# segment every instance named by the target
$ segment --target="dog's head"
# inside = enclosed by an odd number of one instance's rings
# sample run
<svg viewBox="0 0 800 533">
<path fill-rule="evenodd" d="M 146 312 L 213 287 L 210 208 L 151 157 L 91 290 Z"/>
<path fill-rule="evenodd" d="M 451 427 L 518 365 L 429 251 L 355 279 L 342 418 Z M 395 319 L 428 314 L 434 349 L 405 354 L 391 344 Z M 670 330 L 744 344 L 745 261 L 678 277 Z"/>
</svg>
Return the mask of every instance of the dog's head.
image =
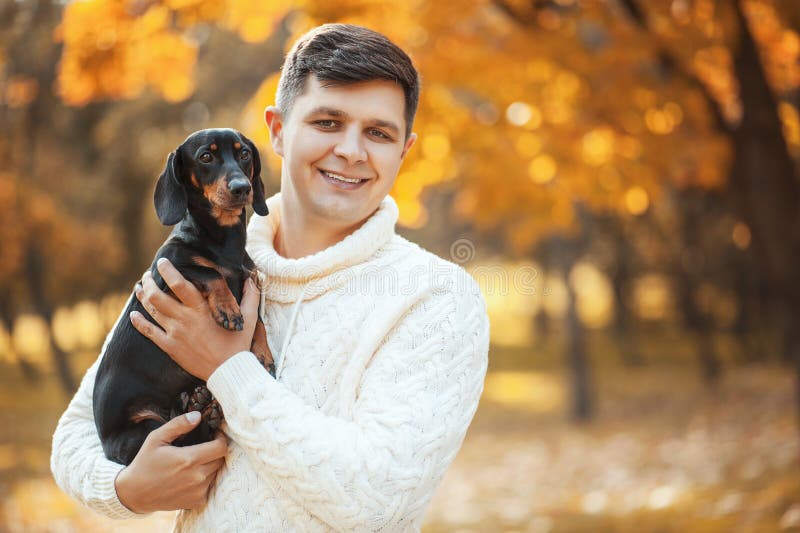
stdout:
<svg viewBox="0 0 800 533">
<path fill-rule="evenodd" d="M 259 152 L 251 141 L 238 131 L 230 129 L 206 129 L 193 133 L 173 152 L 169 154 L 166 165 L 157 182 L 154 197 L 155 208 L 159 219 L 164 225 L 173 225 L 183 219 L 189 205 L 207 210 L 222 227 L 238 224 L 245 205 L 251 202 L 255 212 L 263 216 L 268 214 L 263 183 L 260 175 L 261 167 Z"/>
</svg>

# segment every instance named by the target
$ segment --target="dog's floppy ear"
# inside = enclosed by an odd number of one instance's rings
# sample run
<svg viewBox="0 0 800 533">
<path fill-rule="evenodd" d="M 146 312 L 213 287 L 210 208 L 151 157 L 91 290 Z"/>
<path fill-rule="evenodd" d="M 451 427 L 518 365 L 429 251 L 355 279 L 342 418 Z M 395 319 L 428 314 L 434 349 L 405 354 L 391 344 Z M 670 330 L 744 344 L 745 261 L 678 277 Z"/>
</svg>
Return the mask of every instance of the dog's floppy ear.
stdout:
<svg viewBox="0 0 800 533">
<path fill-rule="evenodd" d="M 265 190 L 261 176 L 261 165 L 259 152 L 252 141 L 239 132 L 240 136 L 250 149 L 253 157 L 253 173 L 252 182 L 253 194 L 252 205 L 255 213 L 261 216 L 265 216 L 269 213 L 266 203 Z"/>
<path fill-rule="evenodd" d="M 181 167 L 179 150 L 169 154 L 166 165 L 158 179 L 154 195 L 154 202 L 157 215 L 162 224 L 171 226 L 183 219 L 188 206 L 187 194 L 181 178 Z"/>
</svg>

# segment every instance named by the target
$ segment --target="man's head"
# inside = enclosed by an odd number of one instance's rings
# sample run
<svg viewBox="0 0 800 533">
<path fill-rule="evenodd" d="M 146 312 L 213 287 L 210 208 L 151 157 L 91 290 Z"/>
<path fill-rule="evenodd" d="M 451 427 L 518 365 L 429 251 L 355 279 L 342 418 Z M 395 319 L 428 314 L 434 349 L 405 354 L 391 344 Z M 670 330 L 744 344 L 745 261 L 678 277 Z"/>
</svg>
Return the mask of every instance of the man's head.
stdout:
<svg viewBox="0 0 800 533">
<path fill-rule="evenodd" d="M 393 81 L 403 90 L 405 101 L 405 138 L 410 136 L 418 104 L 420 87 L 419 75 L 407 54 L 383 35 L 367 28 L 345 24 L 325 24 L 310 31 L 298 39 L 287 56 L 283 66 L 276 98 L 277 107 L 285 118 L 291 112 L 295 99 L 305 91 L 310 74 L 325 86 L 342 85 L 375 80 Z"/>
<path fill-rule="evenodd" d="M 391 189 L 403 160 L 417 138 L 411 129 L 419 94 L 418 75 L 407 55 L 380 34 L 357 26 L 331 24 L 312 30 L 296 43 L 285 61 L 277 96 L 277 105 L 268 107 L 265 112 L 273 149 L 283 159 L 281 181 L 283 218 L 294 217 L 290 226 L 314 232 L 344 235 L 358 227 L 374 212 Z"/>
</svg>

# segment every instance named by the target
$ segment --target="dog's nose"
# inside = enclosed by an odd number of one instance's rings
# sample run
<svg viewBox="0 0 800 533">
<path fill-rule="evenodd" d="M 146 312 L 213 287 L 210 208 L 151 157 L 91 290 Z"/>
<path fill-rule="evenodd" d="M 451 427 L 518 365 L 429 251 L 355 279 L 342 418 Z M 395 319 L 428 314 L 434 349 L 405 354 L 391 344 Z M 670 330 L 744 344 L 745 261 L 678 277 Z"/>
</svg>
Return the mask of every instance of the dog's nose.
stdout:
<svg viewBox="0 0 800 533">
<path fill-rule="evenodd" d="M 229 183 L 228 187 L 231 194 L 238 198 L 246 197 L 250 192 L 251 186 L 248 180 L 244 179 L 234 179 Z"/>
</svg>

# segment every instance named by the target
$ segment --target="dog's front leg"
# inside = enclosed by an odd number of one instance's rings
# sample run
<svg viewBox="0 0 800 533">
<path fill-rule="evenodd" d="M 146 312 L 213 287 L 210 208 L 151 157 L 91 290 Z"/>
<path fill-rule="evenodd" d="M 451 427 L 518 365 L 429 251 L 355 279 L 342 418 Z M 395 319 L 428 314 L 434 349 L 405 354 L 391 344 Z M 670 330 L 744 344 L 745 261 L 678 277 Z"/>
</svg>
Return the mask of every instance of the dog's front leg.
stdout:
<svg viewBox="0 0 800 533">
<path fill-rule="evenodd" d="M 223 278 L 219 278 L 202 282 L 203 286 L 201 290 L 206 298 L 214 318 L 224 329 L 241 331 L 244 325 L 244 320 L 238 303 L 231 292 L 226 282 Z"/>
<path fill-rule="evenodd" d="M 259 318 L 255 329 L 253 340 L 251 346 L 251 352 L 255 354 L 259 361 L 268 371 L 273 377 L 276 377 L 276 370 L 273 357 L 268 345 L 265 327 L 262 321 Z"/>
</svg>

